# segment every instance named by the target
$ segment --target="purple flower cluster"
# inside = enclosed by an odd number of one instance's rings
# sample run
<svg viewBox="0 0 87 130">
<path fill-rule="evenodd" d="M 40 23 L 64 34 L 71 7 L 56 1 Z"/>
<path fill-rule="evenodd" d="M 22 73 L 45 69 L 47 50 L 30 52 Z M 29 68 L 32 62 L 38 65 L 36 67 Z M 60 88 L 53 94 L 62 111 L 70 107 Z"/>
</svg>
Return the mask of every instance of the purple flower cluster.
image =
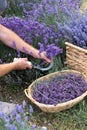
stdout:
<svg viewBox="0 0 87 130">
<path fill-rule="evenodd" d="M 16 17 L 15 16 L 13 17 L 8 17 L 2 18 L 1 24 L 2 24 L 15 32 L 22 38 L 27 42 L 31 44 L 35 44 L 33 45 L 37 46 L 38 42 L 44 43 L 44 46 L 46 46 L 53 43 L 58 44 L 59 39 L 61 34 L 59 35 L 56 30 L 56 27 L 51 25 L 52 26 L 47 27 L 45 23 L 41 23 L 37 21 L 33 21 L 29 19 L 25 19 Z"/>
<path fill-rule="evenodd" d="M 44 51 L 46 52 L 46 56 L 51 59 L 57 55 L 63 52 L 63 50 L 55 45 L 56 44 L 47 45 L 45 48 L 43 44 L 39 43 L 40 49 L 39 51 L 40 53 Z"/>
<path fill-rule="evenodd" d="M 58 23 L 63 22 L 64 20 L 65 15 L 70 16 L 68 15 L 73 14 L 70 12 L 75 12 L 75 7 L 76 9 L 78 4 L 79 6 L 81 2 L 81 0 L 76 1 L 68 0 L 69 1 L 63 0 L 59 1 L 55 0 L 53 1 L 47 0 L 43 0 L 38 2 L 33 1 L 22 3 L 21 1 L 21 5 L 20 5 L 23 9 L 25 13 L 23 17 L 21 18 L 16 17 L 12 17 L 8 18 L 8 17 L 3 18 L 1 24 L 2 24 L 9 28 L 15 32 L 27 42 L 31 44 L 31 43 L 35 45 L 36 47 L 38 42 L 44 43 L 44 46 L 46 46 L 50 44 L 55 43 L 57 46 L 58 44 L 58 43 L 62 37 L 62 31 L 58 25 Z M 28 4 L 29 6 L 33 7 L 28 9 Z"/>
<path fill-rule="evenodd" d="M 25 130 L 30 130 L 30 128 L 31 128 L 28 124 L 29 115 L 27 115 L 27 112 L 30 113 L 30 116 L 33 112 L 33 109 L 31 105 L 29 106 L 28 111 L 27 111 L 26 107 L 27 109 L 26 104 L 26 103 L 24 100 L 22 105 L 16 104 L 18 105 L 16 105 L 14 110 L 9 114 L 5 114 L 4 112 L 0 112 L 0 123 L 3 122 L 3 129 L 10 130 L 22 130 L 27 129 Z M 0 107 L 2 104 L 3 103 L 0 103 Z"/>
<path fill-rule="evenodd" d="M 48 18 L 53 18 L 51 17 L 56 18 L 53 16 L 56 16 L 57 19 L 62 19 L 60 18 L 59 18 L 61 14 L 64 15 L 62 14 L 67 14 L 67 9 L 69 9 L 69 12 L 72 11 L 76 10 L 74 9 L 79 9 L 81 5 L 81 2 L 83 1 L 79 0 L 75 1 L 71 0 L 58 0 L 60 1 L 56 0 L 41 0 L 41 2 L 35 3 L 35 1 L 32 5 L 32 9 L 30 11 L 29 8 L 26 8 L 26 4 L 25 4 L 22 6 L 24 13 L 28 18 L 33 18 L 31 19 L 43 21 L 46 23 L 47 23 L 48 19 L 51 20 Z"/>
<path fill-rule="evenodd" d="M 54 44 L 50 44 L 52 45 L 48 45 L 46 48 L 46 53 L 47 57 L 51 59 L 52 58 L 59 54 L 61 54 L 63 51 L 64 50 L 58 47 Z"/>
<path fill-rule="evenodd" d="M 80 34 L 82 38 L 80 40 L 80 35 L 78 39 L 78 35 L 77 37 L 79 31 L 80 31 L 82 30 L 78 30 L 78 27 L 79 23 L 78 20 L 77 21 L 77 23 L 74 22 L 75 19 L 75 22 L 77 18 L 78 19 L 78 16 L 77 16 L 79 11 L 80 5 L 81 7 L 82 0 L 72 1 L 74 0 L 59 0 L 61 1 L 55 0 L 43 0 L 38 3 L 34 2 L 34 4 L 32 4 L 32 8 L 30 11 L 27 7 L 26 9 L 26 4 L 25 4 L 21 7 L 23 7 L 25 17 L 27 17 L 27 19 L 35 20 L 41 22 L 45 23 L 47 26 L 52 25 L 54 25 L 56 29 L 57 34 L 54 36 L 52 34 L 50 38 L 54 37 L 53 38 L 53 39 L 51 39 L 53 43 L 58 43 L 61 39 L 65 39 L 71 42 L 73 42 L 78 45 L 79 44 L 80 44 L 79 40 L 80 42 L 81 40 L 81 45 L 79 46 L 85 46 L 85 42 L 86 43 L 83 38 L 85 37 L 86 39 L 86 36 L 84 32 L 80 32 L 82 33 Z M 76 29 L 77 27 L 78 32 L 76 34 Z M 61 25 L 63 22 L 63 27 L 61 27 Z M 71 36 L 71 29 L 72 31 L 72 35 L 74 36 Z M 48 42 L 47 38 L 45 38 L 45 42 L 47 40 Z M 73 30 L 73 26 L 75 27 Z M 79 16 L 80 18 L 82 17 L 80 16 Z M 56 40 L 53 40 L 54 38 Z M 72 20 L 72 24 L 71 22 Z M 67 21 L 67 25 L 66 23 Z M 40 40 L 39 42 L 41 42 Z M 77 24 L 78 22 L 78 25 Z"/>
<path fill-rule="evenodd" d="M 16 9 L 16 5 L 15 8 L 17 13 L 17 10 L 19 15 L 20 12 L 20 17 L 13 16 L 9 17 L 6 14 L 4 18 L 0 18 L 0 23 L 17 33 L 22 39 L 28 43 L 33 45 L 34 47 L 39 48 L 38 45 L 38 43 L 42 43 L 42 45 L 48 57 L 51 58 L 58 54 L 62 53 L 62 49 L 58 47 L 64 47 L 65 40 L 69 41 L 73 43 L 75 42 L 77 45 L 78 36 L 79 36 L 80 41 L 81 42 L 83 46 L 84 42 L 83 38 L 81 38 L 81 36 L 85 38 L 86 40 L 86 35 L 83 34 L 81 30 L 77 30 L 81 27 L 83 31 L 85 29 L 84 33 L 85 31 L 86 33 L 86 20 L 84 25 L 84 21 L 83 19 L 81 26 L 78 18 L 75 13 L 77 13 L 79 8 L 81 4 L 81 0 L 75 0 L 77 1 L 71 0 L 36 0 L 38 1 L 32 0 L 26 1 L 29 1 L 24 3 L 20 2 L 20 6 L 23 12 L 22 12 Z M 57 63 L 55 66 L 55 69 L 57 64 L 57 68 L 58 70 L 58 66 L 62 66 L 62 64 L 65 59 L 65 51 L 63 51 L 63 53 L 64 55 L 58 57 L 63 57 L 59 60 L 57 57 L 57 61 L 55 58 L 55 63 Z M 2 55 L 0 62 L 1 63 L 5 61 L 5 62 L 8 61 L 7 56 L 8 56 L 5 52 L 5 55 Z M 9 62 L 13 59 L 15 55 L 15 51 L 11 56 L 9 54 Z M 18 50 L 17 52 L 18 54 L 17 55 L 18 57 L 22 56 L 24 57 Z M 23 46 L 23 51 L 28 54 L 28 52 Z M 15 44 L 16 44 L 15 41 L 13 41 L 12 46 L 16 47 Z M 21 79 L 24 76 L 24 77 L 28 77 L 22 74 L 21 75 Z M 7 49 L 5 50 L 9 52 L 8 54 L 11 52 Z M 18 9 L 19 8 L 19 4 L 17 4 Z M 40 52 L 44 50 L 42 49 L 40 49 Z M 16 16 L 18 14 L 16 13 L 15 13 Z M 77 22 L 73 22 L 77 20 Z M 54 43 L 55 45 L 55 46 L 53 45 Z M 24 17 L 23 15 L 24 12 Z M 32 51 L 31 54 L 32 56 Z M 17 74 L 18 76 L 18 71 Z M 8 81 L 7 79 L 6 82 Z"/>
<path fill-rule="evenodd" d="M 82 14 L 78 12 L 79 13 L 73 13 L 69 16 L 69 20 L 67 20 L 67 17 L 63 25 L 61 25 L 63 24 L 59 25 L 59 29 L 63 35 L 62 36 L 64 37 L 61 37 L 67 39 L 65 40 L 73 44 L 82 48 L 83 48 L 87 49 L 87 12 L 86 12 L 83 14 Z"/>
<path fill-rule="evenodd" d="M 87 83 L 81 75 L 72 73 L 64 74 L 66 73 L 60 73 L 60 75 L 51 77 L 49 81 L 47 80 L 42 81 L 36 84 L 33 94 L 33 98 L 37 101 L 41 103 L 55 105 L 59 103 L 62 103 L 73 99 L 79 96 L 85 92 L 86 90 L 87 92 Z"/>
</svg>

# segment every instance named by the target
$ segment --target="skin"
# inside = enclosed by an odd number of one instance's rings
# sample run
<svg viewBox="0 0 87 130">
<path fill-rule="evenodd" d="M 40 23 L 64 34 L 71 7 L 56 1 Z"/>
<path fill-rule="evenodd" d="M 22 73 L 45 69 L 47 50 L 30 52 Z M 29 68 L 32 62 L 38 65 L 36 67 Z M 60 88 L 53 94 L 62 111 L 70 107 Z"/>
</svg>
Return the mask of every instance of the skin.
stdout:
<svg viewBox="0 0 87 130">
<path fill-rule="evenodd" d="M 12 48 L 12 44 L 14 41 L 16 45 L 16 49 L 24 53 L 22 49 L 24 47 L 28 52 L 29 55 L 32 51 L 33 56 L 32 54 L 32 56 L 35 58 L 39 58 L 44 60 L 48 63 L 49 63 L 52 61 L 46 57 L 45 52 L 42 52 L 39 56 L 39 50 L 35 48 L 27 43 L 22 39 L 15 33 L 9 29 L 4 26 L 0 24 L 0 40 L 6 45 Z M 13 63 L 1 64 L 0 67 L 0 77 L 1 77 L 10 72 L 14 70 L 23 70 L 27 68 L 32 69 L 32 66 L 27 63 L 27 60 L 29 59 L 25 58 L 17 58 L 17 60 L 12 62 Z"/>
</svg>

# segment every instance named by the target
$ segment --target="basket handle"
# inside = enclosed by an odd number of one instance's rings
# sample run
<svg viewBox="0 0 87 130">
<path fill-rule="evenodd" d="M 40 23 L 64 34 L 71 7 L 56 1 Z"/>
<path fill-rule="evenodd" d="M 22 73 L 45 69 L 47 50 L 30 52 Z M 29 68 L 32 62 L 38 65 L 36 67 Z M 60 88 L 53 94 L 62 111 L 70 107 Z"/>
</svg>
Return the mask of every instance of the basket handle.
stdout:
<svg viewBox="0 0 87 130">
<path fill-rule="evenodd" d="M 26 89 L 24 91 L 27 97 L 29 98 L 28 91 L 30 90 Z"/>
<path fill-rule="evenodd" d="M 87 71 L 83 71 L 85 72 L 82 72 L 82 74 L 87 80 L 86 72 L 87 74 Z"/>
<path fill-rule="evenodd" d="M 87 95 L 87 90 L 86 92 L 86 97 Z"/>
</svg>

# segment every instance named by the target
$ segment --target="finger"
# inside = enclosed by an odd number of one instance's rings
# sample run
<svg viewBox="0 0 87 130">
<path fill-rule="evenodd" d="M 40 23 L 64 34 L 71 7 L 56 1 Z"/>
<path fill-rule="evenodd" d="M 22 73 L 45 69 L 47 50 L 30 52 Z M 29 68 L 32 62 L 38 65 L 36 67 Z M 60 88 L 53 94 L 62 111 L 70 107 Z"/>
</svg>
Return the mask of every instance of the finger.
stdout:
<svg viewBox="0 0 87 130">
<path fill-rule="evenodd" d="M 44 57 L 44 59 L 47 63 L 51 63 L 52 61 L 52 60 L 46 57 Z"/>
<path fill-rule="evenodd" d="M 32 69 L 32 63 L 29 61 L 27 61 L 27 68 Z"/>
<path fill-rule="evenodd" d="M 32 63 L 29 61 L 27 61 L 27 64 L 30 66 L 32 66 Z"/>
<path fill-rule="evenodd" d="M 51 60 L 47 58 L 46 57 L 46 61 L 49 63 L 51 63 Z"/>
<path fill-rule="evenodd" d="M 51 59 L 47 58 L 45 50 L 43 53 L 42 51 L 42 56 L 41 56 L 47 63 L 51 63 Z"/>
<path fill-rule="evenodd" d="M 28 59 L 26 58 L 22 58 L 23 60 L 28 61 Z"/>
<path fill-rule="evenodd" d="M 27 68 L 32 69 L 32 66 L 28 65 Z"/>
</svg>

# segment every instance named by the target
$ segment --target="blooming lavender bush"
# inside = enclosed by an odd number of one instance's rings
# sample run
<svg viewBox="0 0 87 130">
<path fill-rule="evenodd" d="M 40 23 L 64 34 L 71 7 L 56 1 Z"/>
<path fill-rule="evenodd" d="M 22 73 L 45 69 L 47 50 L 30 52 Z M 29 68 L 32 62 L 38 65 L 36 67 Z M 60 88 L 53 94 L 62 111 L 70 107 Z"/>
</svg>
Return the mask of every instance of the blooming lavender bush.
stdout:
<svg viewBox="0 0 87 130">
<path fill-rule="evenodd" d="M 87 48 L 87 35 L 86 37 L 87 33 L 87 12 L 83 13 L 84 14 L 79 13 L 75 14 L 71 14 L 69 20 L 65 20 L 67 21 L 63 24 L 65 25 L 61 25 L 61 29 L 64 31 L 62 31 L 63 37 L 67 40 L 65 41 L 69 41 L 69 42 L 83 48 Z"/>
<path fill-rule="evenodd" d="M 37 47 L 38 48 L 39 48 L 38 45 L 40 42 L 42 45 L 45 52 L 46 50 L 47 55 L 50 55 L 52 59 L 56 55 L 61 54 L 62 51 L 60 50 L 63 50 L 58 47 L 58 41 L 60 38 L 60 33 L 59 35 L 56 31 L 56 27 L 54 26 L 47 27 L 46 24 L 37 22 L 38 21 L 33 21 L 29 19 L 27 21 L 26 19 L 24 20 L 23 18 L 13 17 L 7 18 L 9 17 L 6 17 L 2 19 L 1 24 L 2 24 L 7 27 L 14 31 L 15 32 L 23 39 L 28 43 L 33 44 L 33 46 Z M 12 47 L 15 48 L 16 48 L 16 42 L 14 45 L 12 42 Z M 24 47 L 23 50 L 23 51 L 28 54 L 28 53 L 25 49 Z M 20 57 L 20 53 L 18 51 L 18 57 Z M 55 44 L 55 49 L 53 45 Z M 41 49 L 40 50 L 41 52 Z M 55 51 L 55 54 L 54 53 Z"/>
<path fill-rule="evenodd" d="M 27 10 L 32 10 L 32 5 L 36 3 L 42 1 L 40 0 L 13 0 L 15 1 L 11 0 L 6 0 L 7 2 L 7 6 L 5 10 L 4 11 L 3 16 L 7 15 L 10 16 L 14 15 L 19 16 L 19 17 L 23 15 L 23 12 L 24 8 L 29 9 Z"/>
<path fill-rule="evenodd" d="M 80 74 L 69 73 L 67 74 L 61 73 L 57 76 L 53 76 L 48 80 L 44 80 L 40 82 L 37 82 L 35 85 L 33 94 L 33 98 L 37 101 L 41 103 L 55 105 L 59 103 L 62 103 L 73 99 L 77 97 L 82 95 L 83 93 L 87 91 L 87 83 L 84 79 L 83 76 L 79 75 Z"/>
<path fill-rule="evenodd" d="M 62 49 L 58 47 L 54 44 L 49 45 L 45 47 L 44 46 L 43 44 L 39 43 L 40 48 L 39 53 L 44 52 L 42 51 L 46 51 L 46 54 L 49 59 L 51 59 L 55 57 L 57 55 L 62 53 L 64 51 Z"/>
<path fill-rule="evenodd" d="M 30 11 L 29 8 L 26 8 L 26 5 L 22 5 L 23 9 L 25 15 L 29 18 L 29 17 L 36 20 L 45 21 L 43 22 L 48 23 L 48 25 L 53 21 L 54 24 L 56 19 L 57 20 L 59 21 L 62 20 L 62 15 L 69 13 L 67 11 L 69 10 L 71 12 L 75 10 L 76 9 L 80 8 L 81 4 L 81 0 L 74 1 L 70 0 L 59 0 L 61 1 L 53 0 L 49 1 L 51 0 L 40 0 L 42 1 L 38 3 L 34 3 L 32 4 L 32 8 Z"/>
<path fill-rule="evenodd" d="M 30 43 L 34 43 L 35 45 L 39 42 L 43 43 L 45 47 L 46 46 L 49 44 L 54 43 L 58 45 L 58 43 L 61 39 L 62 37 L 62 33 L 61 29 L 59 32 L 60 27 L 59 29 L 58 23 L 63 22 L 64 22 L 64 17 L 67 16 L 67 17 L 76 9 L 74 8 L 80 8 L 76 5 L 80 5 L 81 1 L 80 0 L 75 2 L 74 2 L 71 0 L 65 1 L 67 0 L 57 1 L 51 1 L 47 0 L 43 1 L 43 0 L 38 3 L 38 2 L 33 1 L 32 9 L 30 9 L 27 11 L 27 9 L 25 5 L 25 2 L 24 4 L 21 2 L 23 9 L 24 10 L 26 10 L 25 12 L 27 12 L 21 20 L 21 18 L 14 17 L 10 18 L 6 17 L 3 19 L 1 23 L 14 31 L 26 41 Z M 45 22 L 41 24 L 40 21 Z M 71 2 L 72 4 L 74 6 L 71 6 Z M 26 17 L 25 21 L 23 18 L 25 18 Z M 47 23 L 46 21 L 48 21 L 48 24 Z M 49 26 L 50 27 L 47 27 L 47 25 Z M 53 22 L 53 23 L 50 22 L 54 21 Z M 54 25 L 52 26 L 49 25 Z M 30 5 L 30 2 L 29 3 Z M 28 3 L 27 4 L 28 6 Z"/>
<path fill-rule="evenodd" d="M 54 26 L 47 27 L 45 23 L 40 23 L 37 21 L 33 21 L 29 19 L 27 20 L 28 19 L 19 18 L 14 16 L 9 18 L 8 17 L 2 18 L 1 24 L 2 24 L 15 32 L 22 38 L 27 42 L 34 45 L 34 46 L 36 45 L 37 47 L 38 42 L 40 42 L 44 44 L 44 46 L 48 45 L 52 43 L 55 43 L 57 46 L 60 36 L 56 31 L 56 27 Z"/>
<path fill-rule="evenodd" d="M 53 1 L 45 0 L 39 0 L 35 1 L 29 1 L 29 3 L 26 2 L 24 3 L 21 2 L 20 5 L 22 10 L 21 11 L 23 16 L 22 17 L 20 13 L 20 17 L 14 16 L 9 17 L 5 15 L 5 17 L 0 20 L 3 25 L 9 28 L 15 32 L 28 43 L 32 44 L 34 47 L 39 48 L 38 43 L 44 44 L 43 45 L 43 49 L 44 47 L 46 51 L 49 58 L 50 56 L 51 58 L 58 54 L 61 54 L 62 50 L 62 49 L 58 47 L 64 47 L 64 43 L 66 38 L 65 32 L 62 25 L 64 25 L 66 21 L 66 19 L 70 19 L 70 14 L 74 14 L 78 10 L 81 4 L 81 0 L 76 1 L 68 0 L 69 1 L 63 0 L 59 1 L 55 0 Z M 6 61 L 6 60 L 10 62 L 15 56 L 18 57 L 23 56 L 23 57 L 27 56 L 29 59 L 31 58 L 24 54 L 22 55 L 18 50 L 17 53 L 15 52 L 7 59 L 5 55 L 4 56 L 3 59 L 1 56 L 1 63 Z M 55 61 L 56 63 L 58 59 L 59 60 L 59 56 L 60 56 L 60 60 L 59 62 L 58 60 L 57 68 L 53 69 L 53 71 L 57 71 L 59 69 L 58 66 L 61 66 L 62 68 L 62 63 L 64 66 L 65 54 L 65 50 L 64 50 L 62 55 L 60 55 L 55 59 Z M 14 77 L 16 76 L 17 83 L 20 82 L 22 83 L 23 79 L 21 79 L 20 76 L 23 78 L 22 73 L 21 71 L 21 75 L 19 72 L 19 76 L 14 73 L 13 76 Z M 52 52 L 52 45 L 55 44 L 55 46 L 59 48 L 58 53 L 56 50 L 56 53 L 54 48 Z M 35 75 L 31 77 L 34 79 L 36 77 Z M 25 53 L 27 53 L 24 47 L 23 50 L 25 50 Z M 29 77 L 27 74 L 27 76 L 24 74 L 25 77 Z M 6 55 L 10 55 L 8 50 L 8 54 L 6 54 Z M 30 71 L 26 73 L 29 74 Z M 11 78 L 10 74 L 9 77 Z M 8 80 L 6 80 L 7 83 Z M 22 11 L 23 9 L 23 13 Z M 15 42 L 14 40 L 13 42 Z M 55 54 L 53 53 L 55 52 Z M 7 79 L 7 77 L 5 78 Z M 76 8 L 76 11 L 75 10 Z M 51 54 L 48 54 L 49 53 Z M 12 82 L 12 79 L 11 80 Z"/>
<path fill-rule="evenodd" d="M 0 130 L 33 130 L 33 125 L 31 126 L 29 126 L 28 121 L 29 123 L 29 118 L 31 118 L 32 117 L 33 109 L 31 105 L 30 104 L 27 108 L 26 103 L 24 100 L 22 105 L 17 104 L 16 106 L 15 104 L 15 109 L 9 114 L 5 114 L 4 112 L 0 112 L 0 123 L 3 125 L 0 125 Z M 0 103 L 0 107 L 2 104 L 3 103 Z"/>
<path fill-rule="evenodd" d="M 2 24 L 15 32 L 23 39 L 28 43 L 33 44 L 33 46 L 37 47 L 39 43 L 41 43 L 43 47 L 43 50 L 46 51 L 47 55 L 51 55 L 51 57 L 53 57 L 62 52 L 60 48 L 56 46 L 58 46 L 58 41 L 60 36 L 56 31 L 56 30 L 55 26 L 53 26 L 47 27 L 46 24 L 37 22 L 38 21 L 33 21 L 29 19 L 27 20 L 22 19 L 24 18 L 12 17 L 9 18 L 7 17 L 3 18 L 2 19 L 1 24 Z M 13 41 L 12 46 L 12 48 L 16 49 L 16 45 L 15 41 Z M 26 54 L 29 54 L 25 49 L 24 47 L 23 50 Z M 20 55 L 21 55 L 19 51 L 17 51 L 18 53 L 18 57 L 20 57 Z M 40 50 L 42 53 L 41 49 L 40 47 Z M 54 53 L 53 51 L 55 51 L 55 55 Z M 31 53 L 32 55 L 32 52 Z M 52 54 L 49 54 L 50 53 Z"/>
<path fill-rule="evenodd" d="M 48 0 L 42 0 L 42 1 L 38 3 L 34 3 L 31 10 L 28 10 L 28 8 L 25 8 L 27 7 L 23 5 L 23 9 L 25 17 L 27 17 L 27 19 L 30 19 L 38 21 L 43 23 L 44 22 L 47 26 L 52 25 L 54 25 L 56 27 L 57 35 L 56 35 L 58 39 L 57 41 L 54 36 L 55 41 L 56 41 L 61 44 L 63 43 L 63 45 L 65 41 L 64 39 L 68 40 L 69 39 L 72 43 L 72 36 L 70 36 L 70 30 L 66 29 L 67 28 L 65 27 L 70 25 L 73 27 L 74 23 L 72 23 L 72 26 L 69 21 L 69 20 L 72 21 L 73 21 L 73 20 L 78 18 L 78 13 L 80 13 L 79 9 L 81 5 L 81 2 L 83 1 L 79 0 L 76 1 L 68 0 L 69 1 L 65 0 L 58 1 L 56 0 L 52 1 Z M 62 25 L 63 26 L 64 24 L 64 27 L 62 27 L 61 28 L 61 23 Z M 76 41 L 78 38 L 76 38 L 77 36 L 75 37 Z M 72 34 L 75 35 L 75 33 Z M 82 42 L 83 44 L 83 39 Z M 80 15 L 79 17 L 81 17 Z M 67 21 L 67 25 L 66 24 Z"/>
</svg>

